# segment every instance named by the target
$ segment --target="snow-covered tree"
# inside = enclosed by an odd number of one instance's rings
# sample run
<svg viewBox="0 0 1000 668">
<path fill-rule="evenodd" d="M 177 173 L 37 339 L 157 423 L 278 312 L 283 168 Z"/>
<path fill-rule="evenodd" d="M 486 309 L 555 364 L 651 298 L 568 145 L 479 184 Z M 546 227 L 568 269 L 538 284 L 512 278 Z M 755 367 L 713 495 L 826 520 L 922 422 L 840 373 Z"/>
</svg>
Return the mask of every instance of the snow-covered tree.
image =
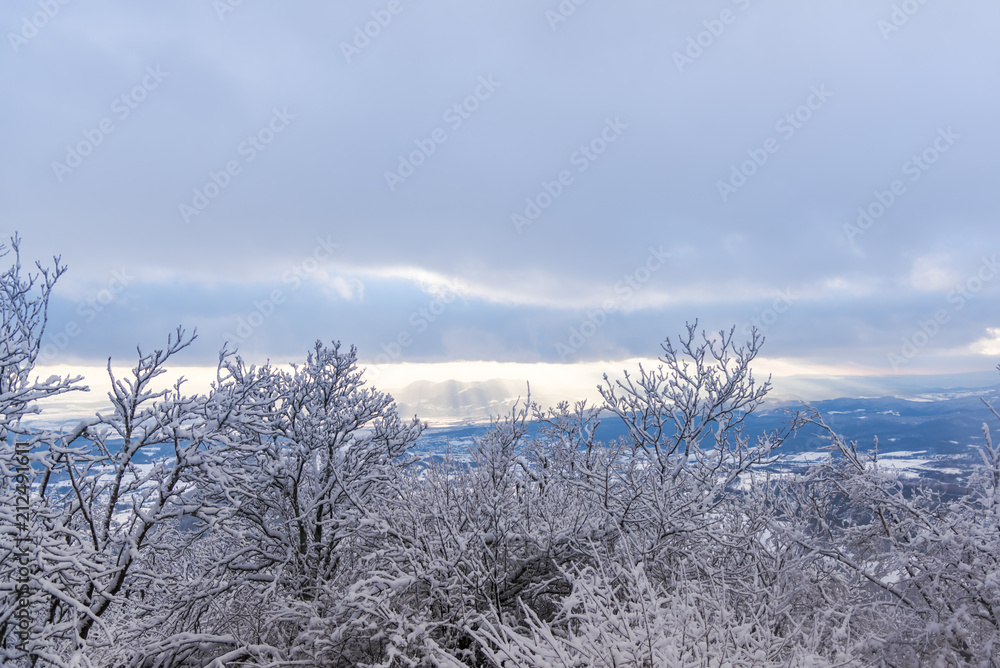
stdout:
<svg viewBox="0 0 1000 668">
<path fill-rule="evenodd" d="M 334 666 L 339 649 L 329 633 L 346 621 L 340 617 L 347 588 L 364 575 L 362 558 L 379 545 L 373 543 L 388 498 L 395 493 L 395 480 L 408 462 L 406 455 L 423 428 L 419 421 L 402 422 L 390 396 L 366 387 L 356 363 L 356 349 L 342 350 L 338 342 L 327 348 L 318 342 L 303 364 L 287 372 L 270 366 L 248 368 L 239 358 L 223 359 L 218 380 L 206 402 L 218 420 L 211 443 L 207 443 L 182 499 L 188 528 L 177 531 L 172 583 L 160 592 L 154 643 L 147 646 L 144 661 L 172 662 L 197 656 L 203 661 L 284 661 Z M 199 619 L 199 632 L 192 636 L 191 619 Z"/>
<path fill-rule="evenodd" d="M 775 533 L 804 551 L 798 569 L 816 585 L 811 593 L 813 600 L 824 600 L 823 615 L 812 624 L 843 631 L 873 661 L 910 666 L 977 666 L 992 668 L 1000 664 L 1000 517 L 996 484 L 1000 479 L 1000 447 L 994 444 L 988 424 L 982 425 L 986 443 L 980 450 L 981 461 L 968 480 L 968 492 L 950 501 L 929 485 L 904 485 L 896 470 L 879 462 L 877 447 L 866 453 L 837 435 L 815 412 L 809 420 L 827 432 L 832 458 L 814 465 L 805 474 L 782 485 L 783 503 L 773 522 Z M 988 410 L 1000 420 L 997 409 L 985 402 Z"/>
<path fill-rule="evenodd" d="M 411 484 L 401 508 L 389 516 L 387 538 L 398 538 L 396 558 L 365 587 L 369 607 L 383 612 L 371 616 L 370 629 L 395 627 L 393 651 L 412 660 L 442 662 L 441 653 L 476 666 L 501 650 L 497 633 L 524 634 L 535 624 L 554 625 L 550 632 L 564 635 L 579 621 L 565 610 L 582 573 L 599 573 L 644 563 L 643 577 L 651 577 L 653 590 L 680 597 L 679 588 L 698 589 L 706 626 L 724 609 L 728 619 L 775 634 L 782 618 L 768 607 L 767 587 L 776 577 L 765 571 L 776 563 L 766 549 L 769 529 L 766 503 L 751 508 L 736 482 L 756 463 L 766 461 L 788 432 L 761 435 L 753 444 L 741 432 L 743 417 L 758 406 L 768 388 L 755 386 L 748 368 L 760 342 L 755 336 L 748 349 L 736 349 L 728 337 L 694 346 L 692 326 L 682 344 L 687 358 L 677 354 L 668 339 L 662 368 L 604 391 L 607 402 L 602 408 L 563 404 L 546 412 L 534 407 L 537 434 L 527 435 L 527 404 L 499 421 L 473 445 L 469 467 L 451 462 L 429 469 Z M 626 438 L 600 444 L 594 437 L 602 409 L 630 426 Z M 432 647 L 426 644 L 427 618 L 435 630 Z M 710 602 L 705 591 L 722 598 Z"/>
<path fill-rule="evenodd" d="M 50 297 L 56 283 L 66 270 L 57 256 L 49 267 L 36 263 L 36 272 L 26 271 L 21 264 L 20 239 L 15 235 L 8 246 L 0 244 L 0 257 L 9 258 L 12 264 L 0 275 L 0 482 L 0 640 L 0 663 L 11 663 L 24 656 L 35 630 L 30 626 L 40 606 L 40 595 L 34 578 L 38 571 L 38 545 L 43 531 L 39 519 L 39 502 L 30 493 L 38 478 L 48 436 L 24 419 L 40 412 L 38 401 L 82 388 L 79 377 L 51 377 L 43 381 L 33 374 L 41 348 Z"/>
</svg>

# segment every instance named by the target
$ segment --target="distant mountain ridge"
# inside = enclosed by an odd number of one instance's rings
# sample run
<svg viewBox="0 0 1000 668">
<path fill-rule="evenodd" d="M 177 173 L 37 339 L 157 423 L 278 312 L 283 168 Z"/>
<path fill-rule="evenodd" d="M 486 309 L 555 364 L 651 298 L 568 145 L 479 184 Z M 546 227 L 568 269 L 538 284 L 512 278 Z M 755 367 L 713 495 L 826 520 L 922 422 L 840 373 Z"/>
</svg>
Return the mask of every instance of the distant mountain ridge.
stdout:
<svg viewBox="0 0 1000 668">
<path fill-rule="evenodd" d="M 993 432 L 1000 432 L 1000 426 L 983 403 L 984 398 L 1000 410 L 1000 388 L 1000 384 L 990 388 L 938 388 L 906 398 L 895 397 L 843 398 L 810 402 L 830 427 L 848 441 L 856 441 L 860 450 L 871 452 L 877 436 L 879 453 L 887 466 L 897 468 L 909 477 L 917 476 L 949 483 L 979 461 L 976 447 L 985 443 L 981 427 L 985 422 Z M 420 455 L 440 455 L 448 451 L 461 456 L 487 428 L 487 423 L 471 421 L 429 429 L 418 441 L 417 450 Z M 477 397 L 492 396 L 493 405 L 501 408 L 493 413 L 507 413 L 517 396 L 511 393 L 512 387 L 501 383 L 469 388 L 461 384 L 433 384 L 447 386 L 419 388 L 438 400 L 451 396 L 466 403 L 468 416 L 476 414 L 469 403 Z M 793 466 L 813 460 L 828 442 L 819 428 L 807 425 L 786 441 L 779 450 L 784 461 Z M 753 439 L 760 433 L 784 429 L 790 417 L 789 411 L 804 407 L 800 402 L 782 402 L 763 407 L 747 418 L 744 424 L 746 435 Z M 624 426 L 610 414 L 605 414 L 596 433 L 598 440 L 608 442 L 625 435 Z M 534 425 L 529 425 L 529 434 L 535 431 Z"/>
</svg>

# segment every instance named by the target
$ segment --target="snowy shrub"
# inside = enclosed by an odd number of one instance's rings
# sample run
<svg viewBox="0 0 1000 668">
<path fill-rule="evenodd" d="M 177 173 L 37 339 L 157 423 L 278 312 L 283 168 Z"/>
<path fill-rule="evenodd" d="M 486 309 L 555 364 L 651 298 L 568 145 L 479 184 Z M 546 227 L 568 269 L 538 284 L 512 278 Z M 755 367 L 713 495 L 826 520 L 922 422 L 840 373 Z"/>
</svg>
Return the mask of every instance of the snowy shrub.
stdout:
<svg viewBox="0 0 1000 668">
<path fill-rule="evenodd" d="M 794 665 L 819 667 L 837 665 L 768 631 L 767 610 L 735 609 L 724 604 L 729 598 L 715 586 L 697 580 L 681 582 L 671 592 L 657 586 L 647 577 L 643 562 L 613 562 L 576 570 L 568 576 L 573 586 L 552 622 L 545 622 L 528 609 L 523 625 L 514 624 L 494 613 L 474 634 L 496 666 L 581 668 L 585 666 L 607 668 L 629 666 L 649 668 L 660 666 L 729 668 Z"/>
<path fill-rule="evenodd" d="M 1000 448 L 994 445 L 987 424 L 982 427 L 987 440 L 981 451 L 982 463 L 969 480 L 969 492 L 953 501 L 943 501 L 935 491 L 919 486 L 906 491 L 894 470 L 880 466 L 876 452 L 862 455 L 854 442 L 846 443 L 815 414 L 811 420 L 828 431 L 834 457 L 811 467 L 805 475 L 784 485 L 785 505 L 782 522 L 774 521 L 775 532 L 804 549 L 805 559 L 798 569 L 817 584 L 811 599 L 826 602 L 824 617 L 818 620 L 820 627 L 844 629 L 874 664 L 890 666 L 996 666 L 1000 650 L 1000 516 L 997 512 L 997 482 L 1000 478 Z"/>
<path fill-rule="evenodd" d="M 756 382 L 750 369 L 763 341 L 754 331 L 745 346 L 735 345 L 732 330 L 696 341 L 696 322 L 677 341 L 665 340 L 660 365 L 600 386 L 603 403 L 542 409 L 527 398 L 476 438 L 467 460 L 451 456 L 420 463 L 409 453 L 425 426 L 401 419 L 390 396 L 367 385 L 354 348 L 319 343 L 292 369 L 247 365 L 235 352 L 221 350 L 215 383 L 206 395 L 187 395 L 181 379 L 167 389 L 155 389 L 170 363 L 195 339 L 180 328 L 121 377 L 109 366 L 109 409 L 60 431 L 32 427 L 38 400 L 82 389 L 79 378 L 32 378 L 52 290 L 65 269 L 59 262 L 25 273 L 15 238 L 6 254 L 14 262 L 0 278 L 0 654 L 3 665 L 172 667 L 177 666 L 453 666 L 660 666 L 736 668 L 747 666 L 997 667 L 1000 654 L 1000 451 L 986 425 L 982 461 L 963 496 L 946 500 L 929 488 L 902 485 L 896 473 L 833 432 L 815 412 L 793 415 L 781 431 L 745 435 L 745 418 L 762 405 L 771 384 Z M 827 431 L 831 456 L 799 474 L 768 475 L 786 437 L 806 422 Z M 626 436 L 605 444 L 594 437 L 601 420 L 621 420 Z"/>
</svg>

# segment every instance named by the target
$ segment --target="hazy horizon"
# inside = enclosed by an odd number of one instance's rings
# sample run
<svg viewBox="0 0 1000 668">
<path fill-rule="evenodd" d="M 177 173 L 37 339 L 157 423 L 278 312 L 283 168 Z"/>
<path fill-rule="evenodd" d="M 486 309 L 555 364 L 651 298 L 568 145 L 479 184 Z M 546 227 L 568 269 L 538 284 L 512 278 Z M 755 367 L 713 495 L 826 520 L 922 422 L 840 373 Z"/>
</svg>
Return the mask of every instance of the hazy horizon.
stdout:
<svg viewBox="0 0 1000 668">
<path fill-rule="evenodd" d="M 594 363 L 585 370 L 565 364 L 566 375 L 549 373 L 540 378 L 539 365 L 491 365 L 494 376 L 470 373 L 458 378 L 433 376 L 428 370 L 385 367 L 381 377 L 372 378 L 367 372 L 363 377 L 370 385 L 393 396 L 404 417 L 416 416 L 435 426 L 466 422 L 482 422 L 493 416 L 509 413 L 514 404 L 526 400 L 530 388 L 531 400 L 544 408 L 553 407 L 560 401 L 574 402 L 585 398 L 590 405 L 601 404 L 596 385 L 605 383 L 599 371 L 604 363 Z M 771 376 L 772 388 L 766 399 L 768 405 L 818 402 L 832 399 L 892 397 L 914 401 L 932 401 L 936 392 L 971 391 L 1000 387 L 1000 374 L 994 370 L 959 374 L 872 376 Z M 42 367 L 37 370 L 38 376 L 81 374 L 90 391 L 70 393 L 45 402 L 46 419 L 63 420 L 80 419 L 106 409 L 109 384 L 106 367 L 70 366 Z M 215 367 L 172 367 L 158 383 L 158 387 L 168 387 L 181 375 L 186 379 L 185 392 L 205 393 L 215 377 Z M 625 360 L 617 368 L 609 363 L 605 370 L 612 382 L 620 378 L 623 369 L 636 374 L 640 362 L 647 368 L 658 360 Z M 768 373 L 759 373 L 760 366 L 754 366 L 754 377 L 759 383 L 768 379 Z M 461 400 L 450 398 L 444 388 L 467 393 Z M 127 373 L 129 367 L 116 365 L 112 368 L 119 377 Z"/>
</svg>

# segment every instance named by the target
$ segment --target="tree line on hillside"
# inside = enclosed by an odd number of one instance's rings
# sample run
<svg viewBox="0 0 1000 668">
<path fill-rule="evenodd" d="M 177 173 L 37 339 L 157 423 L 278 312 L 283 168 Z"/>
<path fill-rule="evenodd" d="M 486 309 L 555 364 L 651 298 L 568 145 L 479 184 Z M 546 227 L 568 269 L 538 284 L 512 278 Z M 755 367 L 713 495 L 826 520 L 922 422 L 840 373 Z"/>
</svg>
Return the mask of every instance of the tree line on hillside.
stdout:
<svg viewBox="0 0 1000 668">
<path fill-rule="evenodd" d="M 750 435 L 742 425 L 771 389 L 750 371 L 763 341 L 756 331 L 740 344 L 732 331 L 709 337 L 692 325 L 662 345 L 661 364 L 601 384 L 602 404 L 542 408 L 526 400 L 474 441 L 471 465 L 449 458 L 419 465 L 409 452 L 425 426 L 399 417 L 391 397 L 368 386 L 354 348 L 319 343 L 292 368 L 247 365 L 234 351 L 221 350 L 216 380 L 207 394 L 187 395 L 181 381 L 161 392 L 152 388 L 194 337 L 179 328 L 160 349 L 140 353 L 130 373 L 118 377 L 109 365 L 109 408 L 64 430 L 32 427 L 40 400 L 82 389 L 80 377 L 33 378 L 52 290 L 66 268 L 58 262 L 24 271 L 15 238 L 6 253 L 12 264 L 0 279 L 0 657 L 11 666 L 493 666 L 683 666 L 997 666 L 1000 662 L 1000 453 L 985 423 L 981 459 L 962 497 L 943 499 L 931 488 L 902 486 L 894 471 L 827 428 L 821 416 L 808 408 L 792 415 L 782 430 Z M 806 423 L 826 430 L 830 456 L 798 474 L 769 474 L 760 468 L 779 459 L 783 440 Z M 593 436 L 601 419 L 622 420 L 627 434 L 611 443 Z"/>
</svg>

